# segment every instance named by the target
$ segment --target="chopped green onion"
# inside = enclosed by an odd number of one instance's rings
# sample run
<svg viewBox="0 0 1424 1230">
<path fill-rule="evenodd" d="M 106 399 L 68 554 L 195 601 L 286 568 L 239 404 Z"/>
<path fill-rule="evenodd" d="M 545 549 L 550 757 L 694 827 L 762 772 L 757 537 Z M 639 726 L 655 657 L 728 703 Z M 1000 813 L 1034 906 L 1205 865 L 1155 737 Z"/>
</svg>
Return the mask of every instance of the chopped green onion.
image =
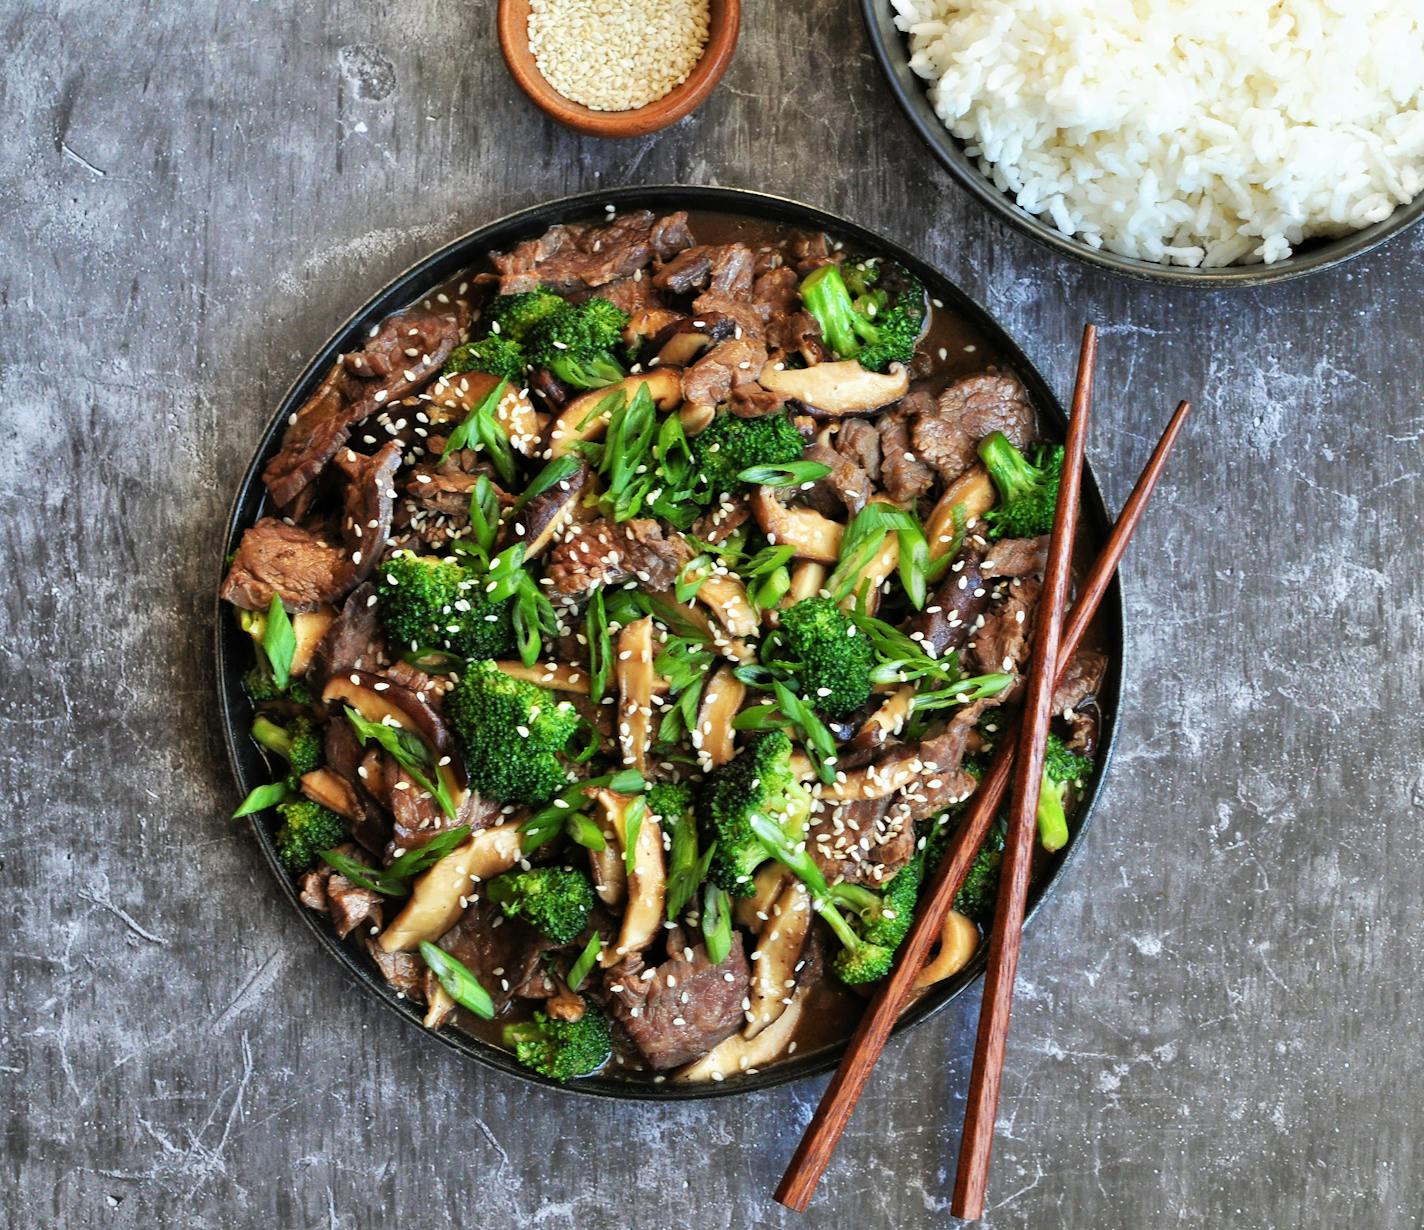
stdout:
<svg viewBox="0 0 1424 1230">
<path fill-rule="evenodd" d="M 704 888 L 701 926 L 709 960 L 715 965 L 720 965 L 730 952 L 732 933 L 729 897 L 725 890 L 709 882 Z"/>
<path fill-rule="evenodd" d="M 274 681 L 278 688 L 285 689 L 290 681 L 291 667 L 296 647 L 296 640 L 292 625 L 280 597 L 274 593 L 269 606 L 262 635 L 263 649 L 270 665 Z"/>
<path fill-rule="evenodd" d="M 455 804 L 431 750 L 420 737 L 410 730 L 381 722 L 370 722 L 350 706 L 345 706 L 345 713 L 362 746 L 373 739 L 400 764 L 420 787 L 430 793 L 447 817 L 454 818 L 456 814 Z"/>
<path fill-rule="evenodd" d="M 630 876 L 634 873 L 636 865 L 636 849 L 646 811 L 646 804 L 641 796 L 633 799 L 626 807 L 624 817 L 624 859 L 626 872 Z"/>
<path fill-rule="evenodd" d="M 496 1012 L 492 998 L 470 969 L 455 958 L 429 941 L 422 941 L 419 947 L 421 955 L 445 991 L 455 1002 L 483 1019 L 493 1019 Z"/>
<path fill-rule="evenodd" d="M 233 814 L 232 819 L 240 818 L 267 809 L 287 800 L 292 792 L 284 781 L 257 787 L 251 791 Z"/>
<path fill-rule="evenodd" d="M 590 939 L 569 970 L 566 981 L 570 990 L 577 991 L 592 968 L 603 947 L 603 939 L 595 933 Z"/>
<path fill-rule="evenodd" d="M 796 486 L 821 479 L 831 472 L 830 466 L 814 461 L 795 461 L 789 463 L 755 466 L 740 471 L 737 476 L 740 481 L 751 484 L 778 487 Z"/>
</svg>

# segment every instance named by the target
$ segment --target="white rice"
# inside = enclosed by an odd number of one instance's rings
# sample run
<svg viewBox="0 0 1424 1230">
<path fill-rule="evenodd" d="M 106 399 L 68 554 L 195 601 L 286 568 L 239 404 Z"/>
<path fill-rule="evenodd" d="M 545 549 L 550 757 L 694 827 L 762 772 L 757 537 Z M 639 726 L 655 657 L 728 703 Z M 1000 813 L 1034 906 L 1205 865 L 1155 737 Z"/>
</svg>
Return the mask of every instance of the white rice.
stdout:
<svg viewBox="0 0 1424 1230">
<path fill-rule="evenodd" d="M 899 27 L 910 34 L 913 70 L 932 82 L 930 96 L 940 118 L 997 186 L 1065 233 L 1097 248 L 1164 263 L 1204 267 L 1281 260 L 1308 236 L 1337 236 L 1380 221 L 1424 190 L 1424 0 L 891 0 Z"/>
</svg>

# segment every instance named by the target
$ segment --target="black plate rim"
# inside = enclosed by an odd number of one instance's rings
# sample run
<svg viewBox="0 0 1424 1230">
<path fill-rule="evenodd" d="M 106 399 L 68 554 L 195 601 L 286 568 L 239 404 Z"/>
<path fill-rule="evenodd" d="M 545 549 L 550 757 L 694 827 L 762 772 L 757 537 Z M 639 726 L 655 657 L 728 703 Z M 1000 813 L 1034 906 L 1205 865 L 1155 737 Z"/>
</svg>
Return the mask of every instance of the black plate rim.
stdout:
<svg viewBox="0 0 1424 1230">
<path fill-rule="evenodd" d="M 492 247 L 507 246 L 558 221 L 590 220 L 609 203 L 618 208 L 703 208 L 819 228 L 904 262 L 942 299 L 987 335 L 1027 386 L 1036 405 L 1062 432 L 1067 419 L 1060 400 L 1008 332 L 951 279 L 899 244 L 825 210 L 769 193 L 716 186 L 655 185 L 591 191 L 525 208 L 475 228 L 411 265 L 365 302 L 336 329 L 286 391 L 258 443 L 232 502 L 217 562 L 220 582 L 222 562 L 266 503 L 260 468 L 274 451 L 289 414 L 307 398 L 338 355 L 378 320 L 419 298 Z M 301 905 L 294 883 L 281 866 L 262 812 L 245 819 L 281 892 L 316 941 L 370 995 L 429 1038 L 478 1063 L 516 1078 L 574 1095 L 646 1101 L 686 1101 L 743 1094 L 826 1073 L 837 1065 L 845 1046 L 826 1048 L 744 1077 L 695 1085 L 645 1084 L 594 1076 L 562 1085 L 520 1066 L 510 1054 L 478 1039 L 448 1030 L 426 1030 L 420 1011 L 393 990 L 337 936 L 328 921 Z M 1030 922 L 1077 856 L 1084 835 L 1096 814 L 1117 742 L 1125 673 L 1125 607 L 1119 574 L 1105 594 L 1099 619 L 1105 619 L 1112 665 L 1102 698 L 1104 717 L 1100 757 L 1071 840 L 1030 900 L 1027 918 Z M 271 778 L 247 733 L 252 710 L 239 681 L 250 663 L 243 637 L 215 592 L 213 614 L 215 665 L 222 733 L 239 798 Z M 894 1028 L 896 1037 L 936 1014 L 982 976 L 985 955 L 981 951 L 965 970 L 911 1007 Z M 1082 481 L 1085 510 L 1101 539 L 1112 522 L 1090 465 Z"/>
<path fill-rule="evenodd" d="M 1323 241 L 1303 253 L 1269 265 L 1240 265 L 1209 269 L 1163 265 L 1094 248 L 1065 234 L 1022 208 L 983 174 L 941 122 L 928 98 L 926 82 L 910 69 L 906 35 L 895 26 L 888 0 L 861 0 L 863 16 L 873 49 L 887 83 L 912 127 L 954 179 L 984 206 L 1020 232 L 1070 259 L 1141 282 L 1215 290 L 1265 286 L 1325 271 L 1375 249 L 1412 227 L 1424 214 L 1424 192 L 1380 222 L 1336 239 Z"/>
</svg>

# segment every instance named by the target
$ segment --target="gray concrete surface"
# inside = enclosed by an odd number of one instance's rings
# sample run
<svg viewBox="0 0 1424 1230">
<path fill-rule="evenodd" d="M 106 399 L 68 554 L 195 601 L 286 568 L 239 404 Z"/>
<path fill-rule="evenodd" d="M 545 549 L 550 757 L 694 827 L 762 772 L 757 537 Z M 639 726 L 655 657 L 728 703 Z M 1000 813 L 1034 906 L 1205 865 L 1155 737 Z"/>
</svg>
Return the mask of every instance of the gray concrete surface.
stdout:
<svg viewBox="0 0 1424 1230">
<path fill-rule="evenodd" d="M 767 1197 L 820 1091 L 819 1081 L 705 1107 L 628 1107 L 541 1092 L 463 1064 L 355 992 L 279 902 L 250 844 L 224 820 L 235 800 L 213 719 L 209 613 L 221 519 L 264 419 L 311 349 L 372 289 L 433 246 L 507 209 L 597 185 L 681 180 L 774 189 L 847 213 L 926 254 L 990 306 L 1065 391 L 1084 318 L 1105 326 L 1093 461 L 1120 502 L 1176 397 L 1192 395 L 1201 409 L 1127 568 L 1132 686 L 1117 768 L 1084 856 L 1027 941 L 991 1191 L 993 1227 L 1417 1227 L 1424 1204 L 1424 1070 L 1418 1062 L 1424 740 L 1421 730 L 1422 232 L 1336 273 L 1258 293 L 1196 294 L 1125 284 L 1051 257 L 981 214 L 926 157 L 893 108 L 850 3 L 752 4 L 735 66 L 709 106 L 674 129 L 631 144 L 604 144 L 555 130 L 514 91 L 493 45 L 493 4 L 365 0 L 112 4 L 7 0 L 0 13 L 0 312 L 0 715 L 4 902 L 0 1224 L 16 1227 L 740 1227 L 798 1225 Z M 804 1225 L 944 1226 L 975 1012 L 970 999 L 890 1050 Z"/>
</svg>

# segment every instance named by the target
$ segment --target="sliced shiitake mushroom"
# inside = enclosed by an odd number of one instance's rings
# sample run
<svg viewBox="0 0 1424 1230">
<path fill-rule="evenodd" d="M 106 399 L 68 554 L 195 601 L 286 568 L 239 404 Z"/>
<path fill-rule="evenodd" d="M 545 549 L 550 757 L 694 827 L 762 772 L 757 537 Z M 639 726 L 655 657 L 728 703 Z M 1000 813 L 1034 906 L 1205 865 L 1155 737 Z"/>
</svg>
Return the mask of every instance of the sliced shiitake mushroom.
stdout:
<svg viewBox="0 0 1424 1230">
<path fill-rule="evenodd" d="M 691 735 L 693 746 L 699 753 L 704 767 L 713 768 L 727 763 L 733 758 L 735 734 L 732 723 L 745 698 L 746 687 L 735 675 L 731 667 L 724 664 L 711 677 L 702 696 L 696 719 L 696 728 Z"/>
<path fill-rule="evenodd" d="M 840 603 L 846 611 L 855 608 L 860 592 L 865 594 L 865 609 L 870 616 L 876 613 L 881 596 L 881 586 L 894 573 L 899 561 L 899 543 L 897 534 L 887 533 L 877 551 L 856 579 L 853 591 Z M 890 500 L 878 496 L 872 502 L 890 505 Z"/>
<path fill-rule="evenodd" d="M 300 779 L 301 790 L 304 795 L 349 821 L 355 822 L 363 818 L 364 810 L 353 785 L 342 776 L 327 768 L 321 768 L 303 775 Z"/>
<path fill-rule="evenodd" d="M 589 468 L 581 462 L 576 470 L 553 486 L 530 499 L 511 522 L 506 543 L 522 542 L 525 546 L 525 560 L 532 560 L 545 550 L 558 532 L 573 518 L 591 474 Z"/>
<path fill-rule="evenodd" d="M 813 413 L 836 416 L 870 413 L 898 400 L 909 390 L 908 370 L 902 365 L 895 364 L 884 374 L 869 371 L 853 360 L 820 363 L 800 369 L 791 369 L 771 361 L 762 370 L 759 381 L 762 386 L 788 400 L 798 401 Z"/>
<path fill-rule="evenodd" d="M 536 684 L 554 691 L 587 696 L 589 690 L 589 681 L 587 673 L 583 668 L 558 662 L 537 663 L 527 666 L 518 660 L 499 660 L 494 664 L 502 671 L 512 677 Z"/>
<path fill-rule="evenodd" d="M 427 1010 L 422 1022 L 426 1028 L 435 1029 L 441 1028 L 453 1014 L 456 1006 L 454 1001 L 438 980 L 427 971 L 425 987 Z"/>
<path fill-rule="evenodd" d="M 701 404 L 684 404 L 679 413 L 680 422 L 685 436 L 692 438 L 704 431 L 716 417 L 716 407 Z"/>
<path fill-rule="evenodd" d="M 838 777 L 836 781 L 822 790 L 820 796 L 824 801 L 849 802 L 884 798 L 898 791 L 918 778 L 923 773 L 923 767 L 915 750 L 901 747 L 876 763 Z"/>
<path fill-rule="evenodd" d="M 950 549 L 955 537 L 955 508 L 960 506 L 965 522 L 979 518 L 996 504 L 997 496 L 992 480 L 983 466 L 976 464 L 954 481 L 943 493 L 926 522 L 925 530 L 931 558 L 942 556 Z"/>
<path fill-rule="evenodd" d="M 747 1022 L 742 1031 L 744 1038 L 754 1038 L 782 1015 L 796 983 L 797 966 L 809 933 L 812 916 L 809 894 L 800 880 L 792 879 L 783 889 L 770 910 L 771 916 L 759 937 L 753 961 L 746 1011 Z"/>
<path fill-rule="evenodd" d="M 634 311 L 622 333 L 623 342 L 633 351 L 650 341 L 654 341 L 674 330 L 686 318 L 683 313 L 664 307 L 646 307 Z"/>
<path fill-rule="evenodd" d="M 782 503 L 775 487 L 759 486 L 752 498 L 752 507 L 756 519 L 771 545 L 792 545 L 797 557 L 830 564 L 837 563 L 845 530 L 844 525 L 833 521 L 808 508 L 790 508 Z"/>
<path fill-rule="evenodd" d="M 980 943 L 980 933 L 971 919 L 951 909 L 945 916 L 935 954 L 929 959 L 918 975 L 913 985 L 916 990 L 923 989 L 948 978 L 959 972 L 972 958 Z"/>
<path fill-rule="evenodd" d="M 646 373 L 630 376 L 614 384 L 586 392 L 570 400 L 550 424 L 547 433 L 548 455 L 552 458 L 567 454 L 579 440 L 599 440 L 607 429 L 608 415 L 596 413 L 600 405 L 611 396 L 619 392 L 631 399 L 641 386 L 646 386 L 658 409 L 666 411 L 678 407 L 682 402 L 680 369 L 660 367 Z"/>
<path fill-rule="evenodd" d="M 589 849 L 590 867 L 595 891 L 601 901 L 613 909 L 621 906 L 627 895 L 627 871 L 618 831 L 613 820 L 614 814 L 620 814 L 626 800 L 622 796 L 606 790 L 597 790 L 593 796 L 603 817 L 599 826 L 606 845 L 602 850 Z"/>
<path fill-rule="evenodd" d="M 737 324 L 729 317 L 716 313 L 706 313 L 680 320 L 676 326 L 659 337 L 660 346 L 655 361 L 661 367 L 684 367 L 689 365 L 708 348 L 715 343 L 734 336 Z"/>
<path fill-rule="evenodd" d="M 629 954 L 640 952 L 648 946 L 661 929 L 666 898 L 666 878 L 661 828 L 656 817 L 644 806 L 633 844 L 632 872 L 627 874 L 626 905 L 618 938 L 614 945 L 605 947 L 599 959 L 603 966 L 615 965 Z M 632 798 L 601 789 L 597 797 L 606 819 L 606 828 L 612 831 L 616 841 L 608 843 L 610 849 L 617 849 L 626 873 L 628 842 L 628 811 Z"/>
<path fill-rule="evenodd" d="M 646 774 L 648 750 L 651 738 L 652 700 L 654 687 L 652 619 L 645 616 L 622 628 L 617 637 L 615 671 L 619 692 L 619 710 L 618 733 L 624 763 Z"/>
<path fill-rule="evenodd" d="M 874 752 L 884 746 L 888 739 L 899 734 L 911 712 L 915 691 L 914 685 L 906 684 L 897 688 L 884 698 L 878 709 L 867 718 L 851 741 L 850 748 L 858 752 Z"/>
<path fill-rule="evenodd" d="M 658 591 L 653 595 L 661 605 L 665 606 L 698 629 L 720 654 L 735 661 L 742 662 L 749 660 L 755 652 L 740 638 L 729 637 L 719 624 L 715 623 L 706 611 L 677 600 L 672 591 Z"/>
<path fill-rule="evenodd" d="M 736 924 L 755 935 L 760 935 L 770 919 L 772 906 L 793 874 L 779 862 L 770 860 L 757 869 L 753 879 L 753 893 L 750 897 L 733 899 L 733 919 Z"/>
<path fill-rule="evenodd" d="M 482 403 L 500 382 L 500 377 L 488 373 L 471 371 L 441 377 L 429 389 L 430 400 L 423 403 L 427 415 L 435 425 L 452 425 L 463 420 L 469 411 Z M 535 410 L 525 390 L 511 382 L 495 410 L 495 419 L 505 430 L 515 451 L 531 457 L 537 454 L 546 419 Z"/>
<path fill-rule="evenodd" d="M 718 1081 L 730 1076 L 751 1071 L 776 1059 L 790 1046 L 805 1006 L 807 991 L 798 991 L 777 1019 L 753 1038 L 748 1038 L 739 1033 L 732 1035 L 701 1058 L 676 1072 L 672 1078 L 678 1082 Z"/>
<path fill-rule="evenodd" d="M 290 617 L 295 643 L 289 674 L 296 678 L 305 675 L 317 647 L 336 618 L 336 609 L 330 606 L 323 606 L 314 611 L 295 613 Z"/>
<path fill-rule="evenodd" d="M 744 584 L 736 577 L 726 572 L 712 572 L 701 582 L 694 600 L 709 610 L 731 637 L 740 638 L 755 636 L 759 627 L 759 620 L 750 602 Z"/>
<path fill-rule="evenodd" d="M 509 870 L 523 854 L 519 824 L 507 824 L 477 832 L 415 880 L 409 901 L 378 939 L 379 946 L 387 953 L 413 950 L 423 941 L 433 941 L 450 929 L 458 919 L 475 884 L 486 881 Z"/>
<path fill-rule="evenodd" d="M 792 566 L 790 577 L 790 587 L 779 604 L 783 609 L 803 600 L 818 595 L 825 583 L 830 571 L 823 562 L 807 559 L 800 559 Z"/>
</svg>

